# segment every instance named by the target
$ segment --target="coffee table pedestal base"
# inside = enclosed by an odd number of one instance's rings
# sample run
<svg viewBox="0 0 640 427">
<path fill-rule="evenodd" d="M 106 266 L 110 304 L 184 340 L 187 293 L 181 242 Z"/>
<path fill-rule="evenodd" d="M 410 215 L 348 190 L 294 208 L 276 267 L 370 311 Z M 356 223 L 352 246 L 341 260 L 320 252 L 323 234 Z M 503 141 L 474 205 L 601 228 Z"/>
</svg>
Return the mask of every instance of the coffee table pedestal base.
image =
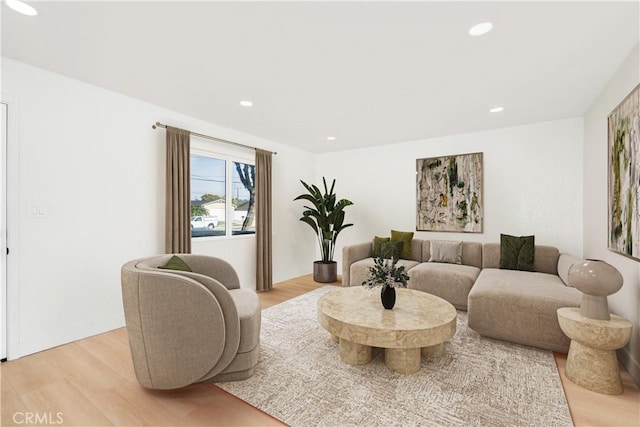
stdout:
<svg viewBox="0 0 640 427">
<path fill-rule="evenodd" d="M 444 353 L 444 343 L 441 343 L 436 345 L 422 348 L 421 351 L 422 356 L 429 357 L 438 357 L 443 355 Z"/>
<path fill-rule="evenodd" d="M 403 374 L 412 374 L 418 372 L 421 367 L 421 356 L 436 357 L 444 354 L 444 342 L 433 346 L 421 348 L 385 348 L 385 365 L 392 371 Z M 340 355 L 340 359 L 345 363 L 351 365 L 363 365 L 372 362 L 372 347 L 365 345 L 338 338 Z M 332 339 L 336 336 L 332 335 Z"/>
<path fill-rule="evenodd" d="M 339 345 L 340 357 L 343 362 L 350 365 L 362 365 L 370 363 L 372 359 L 372 347 L 356 343 L 340 338 L 339 341 Z"/>
<path fill-rule="evenodd" d="M 421 355 L 420 348 L 385 348 L 385 364 L 392 371 L 403 374 L 411 374 L 419 371 L 421 363 Z"/>
</svg>

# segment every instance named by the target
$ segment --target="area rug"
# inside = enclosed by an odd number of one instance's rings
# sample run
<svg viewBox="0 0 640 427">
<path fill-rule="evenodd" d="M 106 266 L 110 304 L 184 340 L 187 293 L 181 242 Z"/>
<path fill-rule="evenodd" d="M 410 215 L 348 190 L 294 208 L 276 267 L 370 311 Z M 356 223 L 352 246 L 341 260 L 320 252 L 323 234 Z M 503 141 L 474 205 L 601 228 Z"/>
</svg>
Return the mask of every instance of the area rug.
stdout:
<svg viewBox="0 0 640 427">
<path fill-rule="evenodd" d="M 255 374 L 248 380 L 217 384 L 223 389 L 291 426 L 572 426 L 572 421 L 552 352 L 485 338 L 468 328 L 466 312 L 458 311 L 457 333 L 445 346 L 445 355 L 433 358 L 423 357 L 420 372 L 410 375 L 403 375 L 392 372 L 384 365 L 383 351 L 375 348 L 372 363 L 360 366 L 351 366 L 340 362 L 338 346 L 317 322 L 316 303 L 320 295 L 335 289 L 332 285 L 321 288 L 262 311 L 261 353 Z"/>
</svg>

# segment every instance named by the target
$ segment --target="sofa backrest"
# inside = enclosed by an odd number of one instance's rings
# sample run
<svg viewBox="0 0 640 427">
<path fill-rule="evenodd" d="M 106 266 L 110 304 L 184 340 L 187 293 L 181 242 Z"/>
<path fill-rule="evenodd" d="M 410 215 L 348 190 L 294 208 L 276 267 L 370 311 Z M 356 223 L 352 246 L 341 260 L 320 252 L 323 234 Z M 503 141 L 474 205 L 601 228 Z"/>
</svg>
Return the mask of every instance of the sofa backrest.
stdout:
<svg viewBox="0 0 640 427">
<path fill-rule="evenodd" d="M 141 270 L 156 270 L 159 266 L 166 265 L 173 255 L 171 254 L 163 254 L 155 256 L 139 259 L 137 263 L 135 264 L 135 268 Z"/>
<path fill-rule="evenodd" d="M 193 276 L 193 273 L 205 275 L 218 281 L 228 289 L 240 289 L 240 284 L 239 279 L 235 270 L 230 264 L 222 259 L 205 255 L 193 254 L 177 254 L 190 268 L 191 272 L 172 270 L 171 273 L 187 276 L 199 280 L 198 278 Z M 159 266 L 165 266 L 174 254 L 164 254 L 140 259 L 135 266 L 138 270 L 157 270 Z"/>
<path fill-rule="evenodd" d="M 462 241 L 462 256 L 461 263 L 464 265 L 474 266 L 478 268 L 482 268 L 482 244 L 477 242 L 470 242 Z M 421 262 L 428 262 L 431 256 L 430 248 L 431 246 L 431 240 L 421 240 L 422 244 L 422 257 Z"/>
<path fill-rule="evenodd" d="M 411 251 L 411 256 L 412 260 L 419 262 L 421 262 L 423 258 L 423 240 L 418 239 L 414 239 L 412 240 Z"/>
<path fill-rule="evenodd" d="M 559 251 L 557 248 L 550 246 L 536 245 L 534 252 L 534 271 L 551 274 L 558 275 L 558 267 Z M 500 260 L 500 243 L 486 243 L 482 245 L 482 268 L 499 268 Z"/>
</svg>

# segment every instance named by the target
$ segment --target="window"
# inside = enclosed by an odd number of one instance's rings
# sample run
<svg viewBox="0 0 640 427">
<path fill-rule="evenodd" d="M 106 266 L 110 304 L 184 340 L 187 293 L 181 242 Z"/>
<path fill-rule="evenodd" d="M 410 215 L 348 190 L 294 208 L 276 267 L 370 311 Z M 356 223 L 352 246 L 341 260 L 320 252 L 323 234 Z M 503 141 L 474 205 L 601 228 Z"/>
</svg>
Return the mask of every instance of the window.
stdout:
<svg viewBox="0 0 640 427">
<path fill-rule="evenodd" d="M 206 154 L 191 153 L 191 224 L 192 238 L 215 236 L 226 236 L 255 234 L 255 166 L 249 163 L 245 163 L 221 156 L 214 157 Z"/>
</svg>

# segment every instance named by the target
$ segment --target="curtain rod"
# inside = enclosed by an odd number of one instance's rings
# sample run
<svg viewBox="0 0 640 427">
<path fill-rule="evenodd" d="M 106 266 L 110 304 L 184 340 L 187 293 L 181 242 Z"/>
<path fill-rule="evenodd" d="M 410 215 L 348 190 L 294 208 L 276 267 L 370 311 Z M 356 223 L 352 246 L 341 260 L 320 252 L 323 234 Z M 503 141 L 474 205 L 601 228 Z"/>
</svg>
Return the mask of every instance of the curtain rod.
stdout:
<svg viewBox="0 0 640 427">
<path fill-rule="evenodd" d="M 228 144 L 256 150 L 258 148 L 239 143 L 218 138 L 190 131 L 191 134 L 201 138 L 207 139 Z M 166 129 L 168 126 L 159 122 L 156 122 L 151 128 L 155 129 L 158 127 Z M 272 152 L 272 154 L 277 155 L 277 152 Z M 269 150 L 264 150 L 267 151 Z"/>
</svg>

